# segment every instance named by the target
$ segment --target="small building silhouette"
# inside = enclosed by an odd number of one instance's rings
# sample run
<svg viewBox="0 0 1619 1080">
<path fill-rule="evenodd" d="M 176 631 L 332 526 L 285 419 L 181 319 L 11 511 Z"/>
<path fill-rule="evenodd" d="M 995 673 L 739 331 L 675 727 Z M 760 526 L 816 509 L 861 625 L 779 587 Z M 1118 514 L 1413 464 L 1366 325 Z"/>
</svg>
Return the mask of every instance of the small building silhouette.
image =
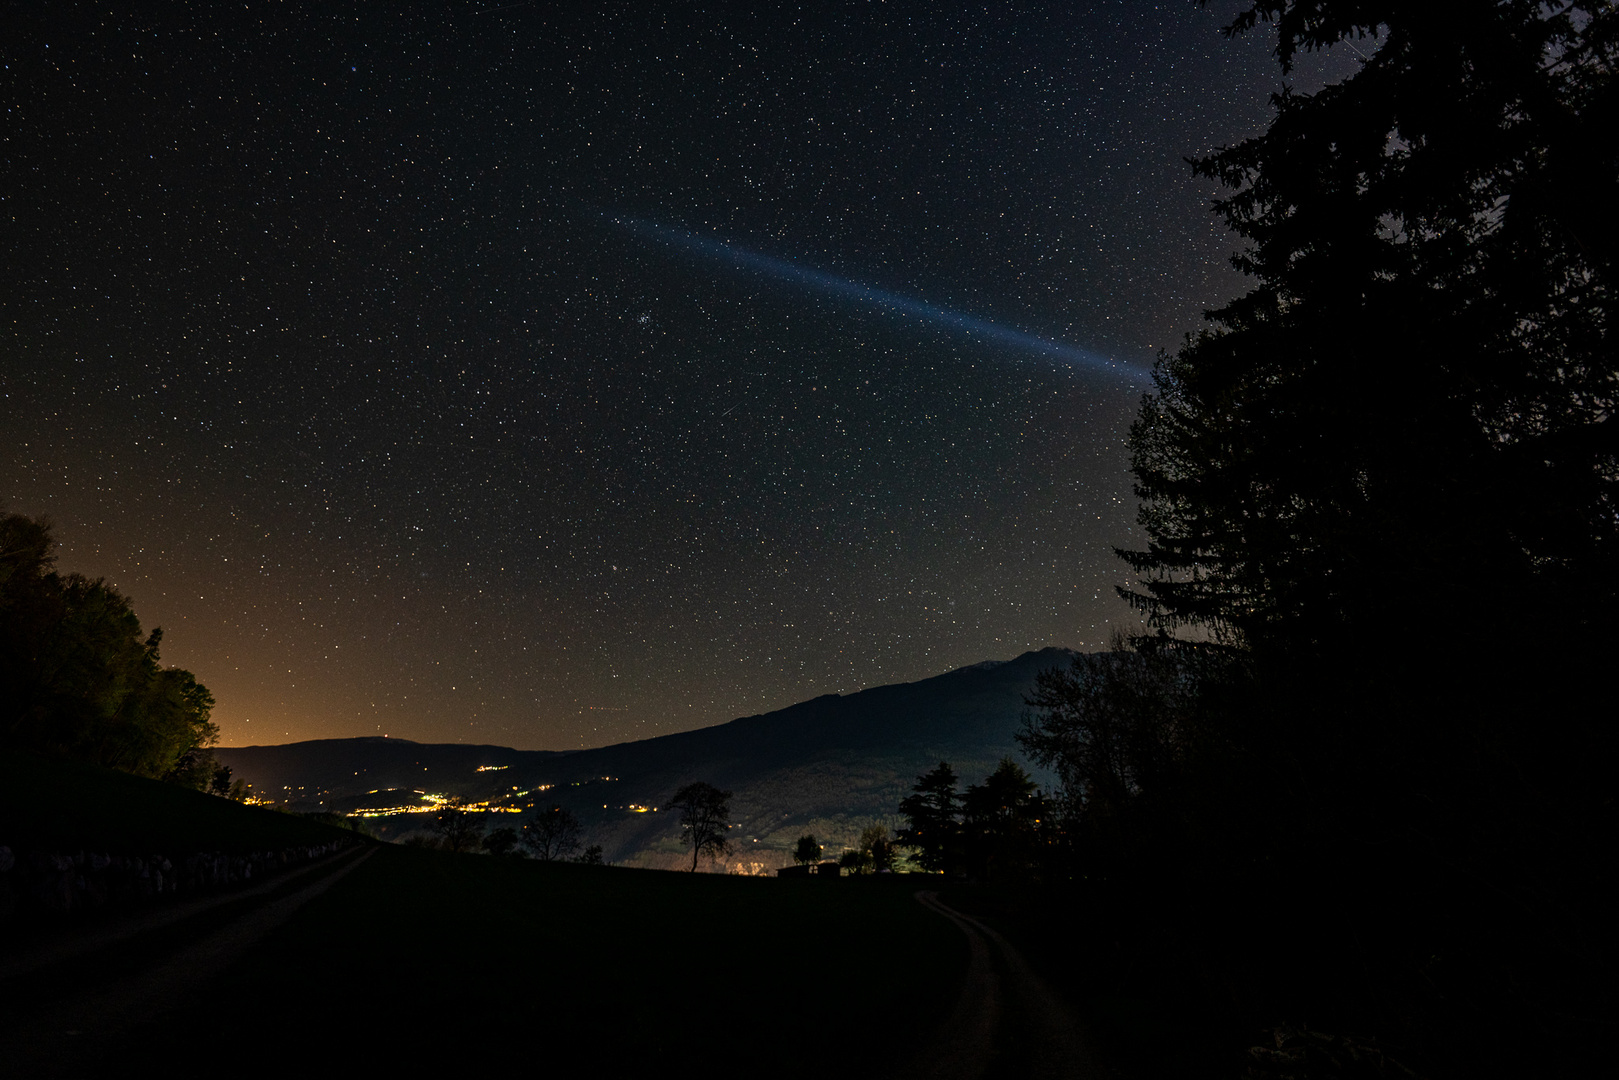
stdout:
<svg viewBox="0 0 1619 1080">
<path fill-rule="evenodd" d="M 776 870 L 776 876 L 780 878 L 793 878 L 815 876 L 825 877 L 829 879 L 840 877 L 841 869 L 838 863 L 833 860 L 826 860 L 813 865 L 803 864 L 781 867 Z"/>
</svg>

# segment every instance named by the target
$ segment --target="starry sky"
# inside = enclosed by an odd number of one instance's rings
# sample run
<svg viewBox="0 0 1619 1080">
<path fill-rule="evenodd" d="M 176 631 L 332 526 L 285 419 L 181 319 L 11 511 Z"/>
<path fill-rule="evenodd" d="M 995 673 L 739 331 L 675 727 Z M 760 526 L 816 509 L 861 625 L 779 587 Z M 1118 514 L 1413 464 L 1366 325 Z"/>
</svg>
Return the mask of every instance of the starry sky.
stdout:
<svg viewBox="0 0 1619 1080">
<path fill-rule="evenodd" d="M 1137 544 L 1124 441 L 1152 362 L 1243 286 L 1226 261 L 1234 247 L 1184 160 L 1262 130 L 1282 81 L 1267 34 L 1224 40 L 1233 3 L 1162 2 L 702 4 L 423 3 L 401 6 L 279 3 L 110 4 L 9 5 L 0 53 L 0 502 L 55 521 L 60 568 L 109 579 L 164 636 L 164 657 L 209 685 L 226 746 L 365 734 L 565 750 L 669 733 L 1050 645 L 1098 648 L 1129 614 L 1113 590 L 1127 578 L 1112 549 Z M 1353 59 L 1329 55 L 1304 61 L 1287 82 L 1308 90 Z"/>
</svg>

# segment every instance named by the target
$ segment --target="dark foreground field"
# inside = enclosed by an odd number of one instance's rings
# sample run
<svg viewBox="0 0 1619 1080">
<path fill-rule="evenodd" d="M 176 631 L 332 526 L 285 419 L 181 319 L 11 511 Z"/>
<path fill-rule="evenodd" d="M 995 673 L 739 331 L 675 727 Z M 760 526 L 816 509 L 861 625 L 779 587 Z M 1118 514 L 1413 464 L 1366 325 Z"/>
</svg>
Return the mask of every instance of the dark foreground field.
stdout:
<svg viewBox="0 0 1619 1080">
<path fill-rule="evenodd" d="M 343 837 L 350 853 L 258 882 L 132 907 L 61 914 L 25 906 L 9 913 L 0 947 L 0 1035 L 45 1075 L 109 1075 L 131 1061 L 162 1060 L 183 1075 L 321 1075 L 348 1068 L 492 1072 L 595 1061 L 605 1075 L 687 1061 L 788 1077 L 827 1071 L 883 1076 L 911 1057 L 956 1000 L 968 951 L 960 931 L 916 902 L 917 879 L 783 880 L 540 863 L 376 844 L 320 824 L 86 766 L 7 754 L 0 767 L 0 840 L 20 850 L 127 854 L 246 850 Z"/>
<path fill-rule="evenodd" d="M 533 863 L 384 846 L 183 1003 L 110 1046 L 109 1059 L 139 1058 L 153 1047 L 183 1047 L 186 1059 L 216 1062 L 231 1075 L 284 1075 L 352 1068 L 531 1070 L 565 1062 L 594 1061 L 609 1076 L 625 1068 L 688 1061 L 787 1076 L 824 1072 L 829 1056 L 843 1073 L 883 1074 L 913 1049 L 957 993 L 966 947 L 957 929 L 920 908 L 904 883 L 853 880 L 830 884 Z"/>
</svg>

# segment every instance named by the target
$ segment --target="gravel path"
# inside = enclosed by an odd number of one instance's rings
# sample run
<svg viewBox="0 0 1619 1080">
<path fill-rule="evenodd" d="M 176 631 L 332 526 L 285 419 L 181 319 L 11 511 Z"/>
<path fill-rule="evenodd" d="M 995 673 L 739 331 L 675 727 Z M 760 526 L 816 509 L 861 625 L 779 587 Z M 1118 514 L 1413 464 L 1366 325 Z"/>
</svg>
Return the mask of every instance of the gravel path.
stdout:
<svg viewBox="0 0 1619 1080">
<path fill-rule="evenodd" d="M 964 986 L 950 1017 L 912 1064 L 906 1076 L 942 1080 L 996 1080 L 1015 1077 L 1033 1080 L 1104 1080 L 1106 1075 L 1071 1008 L 1001 935 L 979 921 L 944 904 L 933 891 L 917 893 L 918 902 L 958 925 L 969 941 L 969 961 Z"/>
<path fill-rule="evenodd" d="M 355 853 L 350 849 L 275 875 L 253 886 L 233 888 L 214 894 L 177 902 L 167 902 L 117 915 L 107 916 L 105 921 L 91 927 L 68 927 L 43 935 L 36 941 L 17 948 L 7 947 L 7 955 L 0 959 L 0 983 L 81 956 L 89 955 L 155 930 L 186 921 L 213 909 L 277 891 L 289 881 L 324 864 L 337 864 Z"/>
<path fill-rule="evenodd" d="M 142 969 L 57 993 L 67 969 L 81 963 L 94 972 L 96 954 L 128 943 L 138 946 L 142 935 L 156 933 L 224 904 L 269 895 L 288 883 L 283 879 L 240 893 L 190 905 L 182 912 L 165 911 L 98 933 L 80 942 L 64 941 L 6 965 L 7 1016 L 0 1023 L 0 1045 L 4 1045 L 5 1074 L 21 1077 L 66 1077 L 99 1075 L 95 1064 L 108 1043 L 133 1028 L 185 1003 L 186 999 L 311 900 L 370 857 L 375 849 L 368 847 L 356 857 L 342 857 L 324 873 L 287 895 L 264 900 Z M 37 997 L 28 991 L 36 981 L 43 991 Z"/>
</svg>

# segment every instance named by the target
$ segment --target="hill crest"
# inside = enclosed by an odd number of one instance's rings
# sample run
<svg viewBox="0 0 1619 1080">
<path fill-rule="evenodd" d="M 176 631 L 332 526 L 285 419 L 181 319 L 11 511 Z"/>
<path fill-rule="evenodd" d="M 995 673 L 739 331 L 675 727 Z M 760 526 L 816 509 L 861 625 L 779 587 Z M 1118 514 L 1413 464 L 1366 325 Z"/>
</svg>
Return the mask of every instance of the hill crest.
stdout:
<svg viewBox="0 0 1619 1080">
<path fill-rule="evenodd" d="M 1022 757 L 1015 739 L 1037 671 L 1066 664 L 1074 652 L 1054 647 L 1029 652 L 1010 660 L 978 663 L 915 682 L 890 684 L 849 693 L 823 695 L 768 713 L 742 717 L 714 726 L 577 751 L 526 751 L 491 745 L 421 743 L 377 736 L 219 749 L 216 756 L 269 797 L 312 809 L 380 789 L 427 791 L 472 802 L 560 803 L 585 819 L 592 842 L 603 843 L 611 860 L 657 864 L 657 852 L 673 853 L 674 822 L 642 808 L 660 806 L 678 786 L 698 778 L 734 792 L 733 817 L 746 850 L 781 861 L 801 831 L 814 831 L 824 842 L 841 843 L 873 821 L 890 822 L 916 775 L 949 760 L 965 784 L 978 781 L 1004 757 Z M 420 827 L 425 817 L 385 825 L 384 831 Z"/>
</svg>

